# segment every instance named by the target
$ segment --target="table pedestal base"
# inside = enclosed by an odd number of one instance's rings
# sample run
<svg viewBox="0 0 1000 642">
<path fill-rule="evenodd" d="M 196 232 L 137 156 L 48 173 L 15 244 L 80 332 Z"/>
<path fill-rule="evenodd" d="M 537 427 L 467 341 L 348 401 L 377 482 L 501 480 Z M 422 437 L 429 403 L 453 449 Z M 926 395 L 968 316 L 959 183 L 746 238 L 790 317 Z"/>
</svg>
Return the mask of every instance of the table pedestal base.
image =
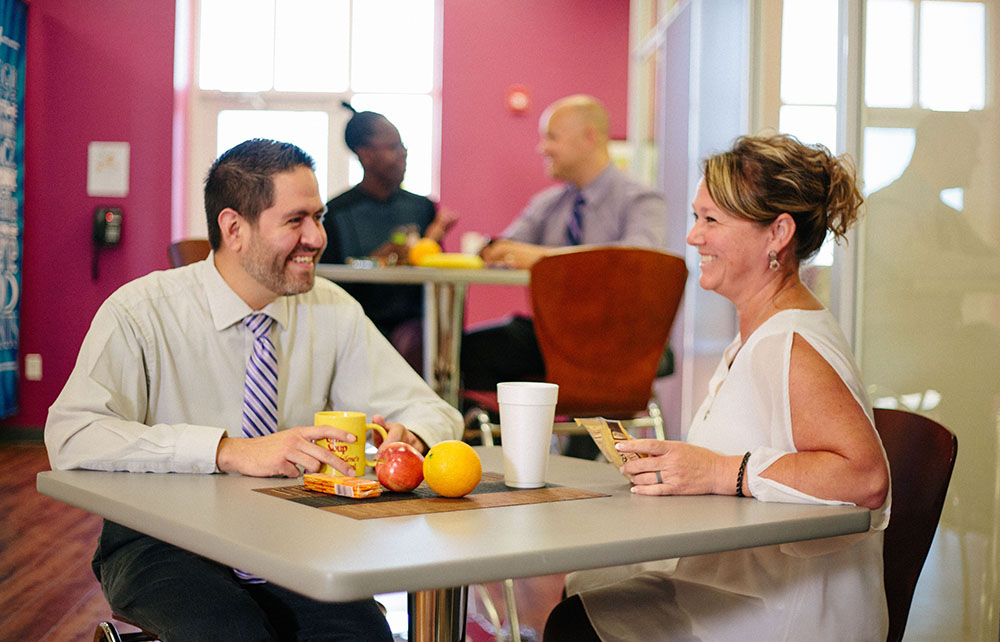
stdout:
<svg viewBox="0 0 1000 642">
<path fill-rule="evenodd" d="M 459 368 L 460 347 L 463 329 L 467 287 L 465 283 L 434 283 L 425 283 L 424 290 L 425 321 L 424 328 L 424 378 L 439 396 L 454 407 L 458 408 L 459 402 L 460 375 Z"/>
<path fill-rule="evenodd" d="M 408 609 L 409 615 L 408 642 L 464 642 L 468 591 L 465 586 L 452 588 L 420 591 L 408 594 Z"/>
</svg>

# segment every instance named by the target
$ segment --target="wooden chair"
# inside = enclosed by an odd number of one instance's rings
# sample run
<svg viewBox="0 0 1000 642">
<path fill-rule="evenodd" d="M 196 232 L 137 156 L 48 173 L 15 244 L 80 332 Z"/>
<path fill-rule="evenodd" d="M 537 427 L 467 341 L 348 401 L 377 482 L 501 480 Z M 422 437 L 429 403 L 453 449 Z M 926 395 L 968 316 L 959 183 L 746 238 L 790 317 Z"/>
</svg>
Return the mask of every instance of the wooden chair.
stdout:
<svg viewBox="0 0 1000 642">
<path fill-rule="evenodd" d="M 186 239 L 172 243 L 168 248 L 168 256 L 171 268 L 174 268 L 186 265 L 205 259 L 209 254 L 211 249 L 208 239 Z"/>
<path fill-rule="evenodd" d="M 887 409 L 874 409 L 875 427 L 881 438 L 890 466 L 892 497 L 890 522 L 884 534 L 884 576 L 889 615 L 889 632 L 886 642 L 898 642 L 902 640 L 915 588 L 938 524 L 957 454 L 957 440 L 954 434 L 933 420 L 911 412 Z"/>
<path fill-rule="evenodd" d="M 629 419 L 648 412 L 645 424 L 655 426 L 658 438 L 664 438 L 658 403 L 652 390 L 658 363 L 663 352 L 684 291 L 688 271 L 682 258 L 657 250 L 620 247 L 603 247 L 566 250 L 540 259 L 531 269 L 530 296 L 536 333 L 546 370 L 545 380 L 560 385 L 556 415 L 565 418 L 597 416 L 620 419 Z M 464 391 L 465 397 L 479 406 L 497 412 L 496 392 Z M 492 443 L 493 428 L 484 412 L 478 419 L 485 443 Z"/>
</svg>

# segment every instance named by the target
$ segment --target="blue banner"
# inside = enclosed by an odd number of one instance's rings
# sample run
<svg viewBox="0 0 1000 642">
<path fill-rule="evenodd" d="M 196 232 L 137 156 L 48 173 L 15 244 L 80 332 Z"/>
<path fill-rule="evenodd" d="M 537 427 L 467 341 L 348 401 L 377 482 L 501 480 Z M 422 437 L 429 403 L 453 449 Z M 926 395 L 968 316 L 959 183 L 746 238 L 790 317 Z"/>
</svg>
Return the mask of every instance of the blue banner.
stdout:
<svg viewBox="0 0 1000 642">
<path fill-rule="evenodd" d="M 27 11 L 27 5 L 21 0 L 0 0 L 0 417 L 6 417 L 17 412 L 19 327 L 24 181 L 24 120 L 23 116 Z"/>
</svg>

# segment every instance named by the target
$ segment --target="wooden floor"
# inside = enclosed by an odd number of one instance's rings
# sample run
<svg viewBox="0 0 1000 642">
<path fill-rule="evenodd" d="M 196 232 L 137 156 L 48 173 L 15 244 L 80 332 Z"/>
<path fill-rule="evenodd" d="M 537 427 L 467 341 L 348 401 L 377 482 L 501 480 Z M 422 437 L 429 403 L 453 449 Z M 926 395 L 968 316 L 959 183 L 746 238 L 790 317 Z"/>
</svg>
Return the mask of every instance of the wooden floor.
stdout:
<svg viewBox="0 0 1000 642">
<path fill-rule="evenodd" d="M 101 525 L 100 518 L 41 495 L 35 490 L 35 473 L 49 468 L 44 446 L 37 444 L 0 444 L 0 641 L 91 642 L 96 623 L 109 618 L 110 611 L 90 568 L 90 561 Z M 537 631 L 539 638 L 547 614 L 559 599 L 562 587 L 562 576 L 516 580 L 515 590 L 521 628 Z M 486 586 L 502 614 L 503 608 L 502 589 L 498 583 Z M 473 598 L 471 612 L 482 611 L 477 599 Z M 121 631 L 135 630 L 122 624 Z"/>
<path fill-rule="evenodd" d="M 89 565 L 101 524 L 100 518 L 38 494 L 35 489 L 35 473 L 49 468 L 44 448 L 40 445 L 4 445 L 0 446 L 0 614 L 0 640 L 22 640 L 80 642 L 91 642 L 96 623 L 110 616 L 110 611 Z"/>
</svg>

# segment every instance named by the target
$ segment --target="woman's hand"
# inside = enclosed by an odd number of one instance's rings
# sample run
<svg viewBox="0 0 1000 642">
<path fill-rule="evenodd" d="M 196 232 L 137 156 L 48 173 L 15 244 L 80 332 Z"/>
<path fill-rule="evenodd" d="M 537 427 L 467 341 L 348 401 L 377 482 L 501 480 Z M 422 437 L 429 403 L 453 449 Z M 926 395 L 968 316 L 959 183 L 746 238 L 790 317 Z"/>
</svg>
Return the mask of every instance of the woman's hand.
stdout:
<svg viewBox="0 0 1000 642">
<path fill-rule="evenodd" d="M 678 495 L 735 494 L 735 482 L 741 456 L 728 457 L 707 449 L 682 442 L 647 439 L 619 441 L 615 444 L 617 451 L 640 453 L 649 455 L 625 463 L 621 470 L 623 474 L 630 475 L 634 485 L 631 491 L 638 494 L 657 495 Z M 728 479 L 727 471 L 732 468 L 732 485 L 724 485 L 721 480 Z M 731 468 L 733 459 L 737 465 Z"/>
</svg>

